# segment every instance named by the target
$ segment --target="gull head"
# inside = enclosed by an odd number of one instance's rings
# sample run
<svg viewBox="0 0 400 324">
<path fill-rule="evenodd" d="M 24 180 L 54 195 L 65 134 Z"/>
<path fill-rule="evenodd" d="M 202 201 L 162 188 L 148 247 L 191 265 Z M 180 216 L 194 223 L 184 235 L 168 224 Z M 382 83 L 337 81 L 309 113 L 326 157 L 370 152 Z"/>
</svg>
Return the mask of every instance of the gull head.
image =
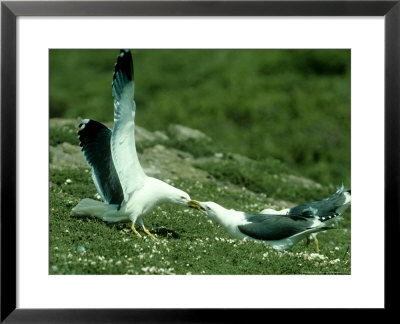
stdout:
<svg viewBox="0 0 400 324">
<path fill-rule="evenodd" d="M 145 196 L 153 197 L 151 198 L 156 204 L 163 203 L 169 203 L 181 205 L 188 206 L 190 201 L 190 196 L 186 192 L 156 178 L 148 177 L 146 180 L 146 190 L 144 193 Z"/>
<path fill-rule="evenodd" d="M 194 200 L 190 200 L 189 207 L 197 209 L 203 212 L 207 217 L 223 226 L 226 229 L 233 235 L 236 235 L 237 228 L 236 225 L 241 221 L 243 221 L 243 212 L 239 212 L 232 209 L 229 210 L 214 202 L 199 202 Z"/>
<path fill-rule="evenodd" d="M 191 200 L 190 196 L 185 192 L 179 189 L 175 188 L 174 187 L 175 190 L 169 194 L 169 202 L 176 204 L 187 206 L 189 206 L 189 204 Z"/>
<path fill-rule="evenodd" d="M 197 209 L 201 211 L 208 216 L 213 218 L 217 217 L 218 214 L 223 212 L 227 210 L 223 207 L 214 202 L 200 202 L 195 200 L 191 200 L 189 203 L 189 207 Z"/>
</svg>

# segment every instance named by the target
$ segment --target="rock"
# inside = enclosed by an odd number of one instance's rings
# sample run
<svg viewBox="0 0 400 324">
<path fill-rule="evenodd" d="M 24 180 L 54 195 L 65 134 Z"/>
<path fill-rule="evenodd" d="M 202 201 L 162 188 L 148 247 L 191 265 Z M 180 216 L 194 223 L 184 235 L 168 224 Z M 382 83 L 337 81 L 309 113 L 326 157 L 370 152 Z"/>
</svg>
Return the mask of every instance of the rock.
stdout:
<svg viewBox="0 0 400 324">
<path fill-rule="evenodd" d="M 174 140 L 182 142 L 190 140 L 212 142 L 211 138 L 202 132 L 198 130 L 192 129 L 185 126 L 173 124 L 168 127 L 168 135 Z"/>
<path fill-rule="evenodd" d="M 189 154 L 172 148 L 167 148 L 162 145 L 155 145 L 154 147 L 148 148 L 141 154 L 139 156 L 140 162 L 146 174 L 162 180 L 169 179 L 173 180 L 181 178 L 187 178 L 205 181 L 207 178 L 208 173 L 193 167 L 192 164 L 193 157 Z"/>
<path fill-rule="evenodd" d="M 287 182 L 302 186 L 302 187 L 307 188 L 321 188 L 322 186 L 322 185 L 312 180 L 305 178 L 293 175 L 286 175 L 282 176 L 284 180 L 287 180 Z"/>
<path fill-rule="evenodd" d="M 50 146 L 50 168 L 56 168 L 60 169 L 65 168 L 89 168 L 86 162 L 84 159 L 83 155 L 79 146 L 72 145 L 68 143 L 63 143 L 56 146 Z"/>
<path fill-rule="evenodd" d="M 270 204 L 266 205 L 265 206 L 263 209 L 271 208 L 272 209 L 279 210 L 283 209 L 290 208 L 294 207 L 298 205 L 298 203 L 296 203 L 284 200 L 271 198 L 268 198 L 264 200 Z"/>
<path fill-rule="evenodd" d="M 62 127 L 68 125 L 75 125 L 77 128 L 78 130 L 78 125 L 80 124 L 82 120 L 80 119 L 71 119 L 55 118 L 51 118 L 49 124 L 50 127 Z"/>
<path fill-rule="evenodd" d="M 61 147 L 64 153 L 72 154 L 76 153 L 77 149 L 76 151 L 76 146 L 69 143 L 64 142 L 64 143 L 61 144 Z"/>
<path fill-rule="evenodd" d="M 135 128 L 135 139 L 138 143 L 143 142 L 162 142 L 168 140 L 168 136 L 165 134 L 159 131 L 153 132 L 151 132 L 147 130 L 146 129 L 136 125 Z"/>
</svg>

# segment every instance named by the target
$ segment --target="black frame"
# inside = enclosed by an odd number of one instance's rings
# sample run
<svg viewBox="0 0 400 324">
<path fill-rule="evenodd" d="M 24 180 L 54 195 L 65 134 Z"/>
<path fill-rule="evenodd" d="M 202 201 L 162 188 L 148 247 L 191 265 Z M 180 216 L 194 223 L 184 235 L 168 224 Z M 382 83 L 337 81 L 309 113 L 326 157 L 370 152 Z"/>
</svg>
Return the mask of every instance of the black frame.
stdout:
<svg viewBox="0 0 400 324">
<path fill-rule="evenodd" d="M 400 94 L 400 1 L 373 0 L 325 1 L 321 0 L 303 1 L 298 0 L 286 1 L 261 0 L 257 1 L 167 1 L 89 1 L 2 1 L 1 8 L 1 194 L 1 322 L 12 323 L 76 323 L 99 322 L 103 323 L 154 322 L 196 323 L 203 322 L 236 322 L 244 316 L 243 320 L 254 319 L 265 316 L 266 310 L 205 310 L 131 309 L 105 309 L 101 310 L 87 309 L 16 309 L 16 143 L 16 17 L 21 16 L 385 16 L 385 208 L 385 315 L 396 306 L 396 290 L 398 283 L 396 268 L 391 260 L 398 259 L 398 252 L 395 248 L 400 226 L 399 162 L 400 150 L 399 136 L 400 116 L 399 112 Z"/>
</svg>

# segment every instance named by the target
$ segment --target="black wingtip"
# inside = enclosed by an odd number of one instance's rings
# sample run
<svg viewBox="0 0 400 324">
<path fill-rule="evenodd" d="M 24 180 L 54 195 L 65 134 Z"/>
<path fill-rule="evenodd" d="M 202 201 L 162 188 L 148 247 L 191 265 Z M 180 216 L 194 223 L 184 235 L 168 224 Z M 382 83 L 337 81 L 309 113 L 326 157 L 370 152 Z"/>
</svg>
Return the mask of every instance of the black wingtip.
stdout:
<svg viewBox="0 0 400 324">
<path fill-rule="evenodd" d="M 113 82 L 116 78 L 118 73 L 121 73 L 125 75 L 128 80 L 128 81 L 132 81 L 134 77 L 133 66 L 132 57 L 131 53 L 129 49 L 121 49 L 116 63 L 114 67 Z"/>
<path fill-rule="evenodd" d="M 96 138 L 97 134 L 104 129 L 108 127 L 94 120 L 88 119 L 84 119 L 79 125 L 78 136 L 79 142 L 80 140 L 80 145 L 82 148 L 84 144 L 86 144 L 95 138 Z"/>
</svg>

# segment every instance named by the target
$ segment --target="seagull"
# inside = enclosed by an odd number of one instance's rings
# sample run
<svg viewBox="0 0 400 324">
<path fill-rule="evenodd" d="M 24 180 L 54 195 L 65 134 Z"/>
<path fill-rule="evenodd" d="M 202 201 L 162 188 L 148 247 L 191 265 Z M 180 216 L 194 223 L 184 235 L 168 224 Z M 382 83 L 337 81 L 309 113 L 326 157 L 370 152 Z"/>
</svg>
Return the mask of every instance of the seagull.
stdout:
<svg viewBox="0 0 400 324">
<path fill-rule="evenodd" d="M 351 204 L 351 190 L 346 190 L 342 184 L 333 195 L 325 199 L 302 204 L 292 208 L 282 209 L 284 210 L 277 211 L 273 209 L 265 209 L 260 212 L 262 214 L 269 214 L 290 216 L 295 215 L 300 215 L 312 208 L 319 217 L 323 220 L 328 219 L 335 214 L 342 215 L 345 211 Z M 317 237 L 317 233 L 311 233 L 307 239 L 307 244 L 309 244 L 310 240 L 313 239 L 315 244 L 316 252 L 319 253 L 319 245 Z M 336 222 L 338 219 L 336 217 Z"/>
<path fill-rule="evenodd" d="M 251 214 L 231 209 L 227 209 L 214 202 L 200 202 L 191 200 L 189 207 L 200 210 L 210 218 L 224 227 L 232 237 L 240 239 L 247 239 L 260 242 L 264 242 L 269 245 L 278 250 L 285 250 L 290 248 L 303 239 L 312 234 L 334 228 L 335 223 L 341 216 L 337 213 L 332 213 L 326 216 L 319 216 L 316 209 L 311 206 L 303 210 L 297 215 L 293 214 L 284 216 L 275 214 Z"/>
<path fill-rule="evenodd" d="M 186 206 L 197 203 L 192 201 L 187 193 L 160 180 L 146 175 L 140 164 L 136 150 L 135 139 L 135 121 L 136 105 L 134 99 L 134 77 L 132 57 L 130 50 L 121 50 L 114 68 L 112 87 L 112 93 L 114 104 L 114 127 L 113 131 L 95 120 L 83 119 L 78 132 L 80 143 L 85 160 L 91 168 L 93 180 L 100 196 L 104 202 L 86 198 L 80 201 L 71 211 L 71 216 L 86 216 L 91 215 L 99 218 L 107 222 L 132 222 L 131 229 L 138 237 L 142 237 L 138 232 L 135 226 L 137 221 L 142 227 L 144 232 L 151 237 L 155 238 L 144 225 L 143 216 L 148 213 L 156 206 L 162 203 L 171 203 Z"/>
</svg>

